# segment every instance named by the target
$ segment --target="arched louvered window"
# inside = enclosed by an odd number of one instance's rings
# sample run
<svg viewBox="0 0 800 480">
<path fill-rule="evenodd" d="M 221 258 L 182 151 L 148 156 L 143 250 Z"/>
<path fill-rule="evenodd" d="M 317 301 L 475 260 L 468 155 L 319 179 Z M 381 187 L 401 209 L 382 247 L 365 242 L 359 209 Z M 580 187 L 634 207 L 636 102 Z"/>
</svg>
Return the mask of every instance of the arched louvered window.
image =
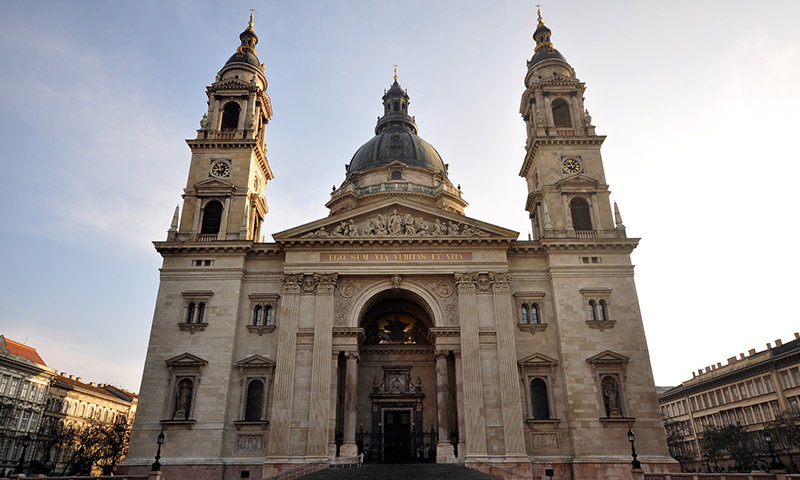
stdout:
<svg viewBox="0 0 800 480">
<path fill-rule="evenodd" d="M 573 227 L 576 230 L 593 230 L 589 206 L 588 202 L 585 199 L 578 197 L 571 199 L 570 205 Z"/>
<path fill-rule="evenodd" d="M 558 99 L 552 102 L 552 110 L 553 116 L 554 126 L 559 127 L 572 127 L 571 118 L 569 110 L 569 106 L 567 102 L 561 99 Z"/>
<path fill-rule="evenodd" d="M 264 384 L 262 380 L 251 380 L 248 385 L 244 421 L 260 421 L 263 408 L 264 396 Z"/>
<path fill-rule="evenodd" d="M 538 305 L 534 304 L 533 303 L 530 307 L 530 323 L 535 324 L 539 324 L 540 322 Z"/>
<path fill-rule="evenodd" d="M 271 306 L 267 305 L 265 308 L 265 325 L 273 325 L 273 309 Z"/>
<path fill-rule="evenodd" d="M 222 118 L 220 130 L 223 131 L 235 131 L 238 127 L 240 111 L 239 105 L 235 102 L 228 102 L 223 108 Z"/>
<path fill-rule="evenodd" d="M 546 382 L 540 378 L 536 378 L 531 381 L 531 397 L 533 418 L 537 420 L 546 420 L 550 419 L 548 394 Z"/>
<path fill-rule="evenodd" d="M 521 308 L 521 323 L 524 324 L 528 324 L 529 322 L 528 308 L 526 305 L 522 305 Z"/>
<path fill-rule="evenodd" d="M 593 321 L 597 319 L 595 307 L 597 306 L 593 300 L 590 300 L 588 304 L 589 316 L 591 321 Z"/>
<path fill-rule="evenodd" d="M 206 306 L 205 303 L 199 303 L 198 306 L 197 318 L 196 323 L 204 323 L 204 318 L 205 310 Z"/>
<path fill-rule="evenodd" d="M 208 203 L 203 210 L 203 216 L 201 230 L 201 234 L 214 234 L 219 233 L 221 223 L 223 207 L 221 202 L 215 200 Z"/>
<path fill-rule="evenodd" d="M 598 312 L 598 316 L 599 320 L 607 320 L 608 318 L 607 314 L 605 301 L 601 300 L 600 300 L 597 306 Z"/>
<path fill-rule="evenodd" d="M 254 309 L 254 318 L 253 325 L 260 326 L 260 325 L 264 325 L 263 320 L 263 308 L 259 305 L 257 305 Z"/>
</svg>

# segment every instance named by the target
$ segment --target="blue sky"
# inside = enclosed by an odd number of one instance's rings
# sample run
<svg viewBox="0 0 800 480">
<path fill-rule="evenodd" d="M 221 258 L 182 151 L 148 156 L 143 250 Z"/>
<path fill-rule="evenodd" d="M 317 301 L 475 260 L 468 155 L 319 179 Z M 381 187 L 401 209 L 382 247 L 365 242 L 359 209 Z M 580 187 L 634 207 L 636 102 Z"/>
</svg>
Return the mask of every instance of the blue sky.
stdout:
<svg viewBox="0 0 800 480">
<path fill-rule="evenodd" d="M 394 63 L 399 65 L 400 83 L 408 89 L 421 136 L 437 148 L 470 203 L 466 215 L 527 234 L 526 188 L 518 173 L 523 157 L 524 127 L 518 113 L 526 61 L 532 54 L 536 2 L 492 1 L 323 2 L 319 1 L 174 1 L 96 2 L 6 2 L 0 24 L 0 161 L 5 177 L 0 199 L 4 207 L 0 227 L 0 334 L 33 345 L 51 366 L 91 381 L 112 383 L 138 390 L 158 283 L 159 257 L 149 242 L 163 239 L 185 183 L 190 153 L 183 139 L 193 137 L 206 105 L 205 88 L 237 46 L 251 7 L 255 7 L 259 58 L 264 63 L 275 114 L 267 130 L 268 156 L 276 178 L 267 185 L 266 235 L 325 216 L 331 186 L 344 180 L 344 167 L 358 147 L 371 138 L 383 90 L 390 85 Z M 633 255 L 639 295 L 657 384 L 670 386 L 691 377 L 691 371 L 781 338 L 786 342 L 800 329 L 795 301 L 800 265 L 794 209 L 798 160 L 800 41 L 794 30 L 800 2 L 680 1 L 669 2 L 561 1 L 542 5 L 546 24 L 553 30 L 553 42 L 587 85 L 586 103 L 599 133 L 609 136 L 602 149 L 607 178 L 630 235 L 644 239 Z"/>
</svg>

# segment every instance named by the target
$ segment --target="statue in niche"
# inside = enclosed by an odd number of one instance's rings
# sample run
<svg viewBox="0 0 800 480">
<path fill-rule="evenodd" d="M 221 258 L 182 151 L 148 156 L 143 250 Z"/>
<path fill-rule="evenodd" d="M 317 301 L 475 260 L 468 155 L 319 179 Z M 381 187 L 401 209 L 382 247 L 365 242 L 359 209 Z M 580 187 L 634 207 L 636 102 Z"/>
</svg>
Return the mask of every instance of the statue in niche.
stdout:
<svg viewBox="0 0 800 480">
<path fill-rule="evenodd" d="M 622 417 L 621 411 L 619 405 L 619 392 L 616 380 L 612 377 L 605 377 L 602 382 L 603 396 L 605 403 L 607 417 Z"/>
<path fill-rule="evenodd" d="M 423 236 L 427 236 L 429 233 L 428 229 L 429 229 L 427 222 L 421 217 L 419 217 L 418 222 L 419 222 L 417 232 L 418 235 Z"/>
<path fill-rule="evenodd" d="M 172 419 L 175 420 L 185 420 L 189 418 L 189 412 L 193 390 L 193 384 L 191 380 L 184 378 L 176 385 L 175 410 Z"/>
<path fill-rule="evenodd" d="M 544 120 L 542 116 L 541 112 L 537 111 L 535 118 L 535 123 L 537 127 L 543 127 L 544 125 Z"/>
<path fill-rule="evenodd" d="M 392 288 L 396 290 L 400 288 L 401 286 L 402 277 L 398 274 L 394 274 L 392 277 Z"/>
</svg>

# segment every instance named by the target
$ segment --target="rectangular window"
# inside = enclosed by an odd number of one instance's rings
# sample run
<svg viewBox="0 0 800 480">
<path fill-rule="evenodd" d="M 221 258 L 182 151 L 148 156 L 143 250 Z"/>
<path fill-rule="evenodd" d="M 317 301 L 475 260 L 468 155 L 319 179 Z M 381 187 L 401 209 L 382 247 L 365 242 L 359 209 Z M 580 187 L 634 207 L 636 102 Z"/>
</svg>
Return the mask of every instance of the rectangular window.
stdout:
<svg viewBox="0 0 800 480">
<path fill-rule="evenodd" d="M 717 399 L 717 403 L 720 405 L 724 405 L 725 403 L 721 390 L 717 390 L 716 393 Z"/>
<path fill-rule="evenodd" d="M 761 409 L 759 405 L 754 405 L 753 408 L 756 420 L 759 424 L 763 422 L 761 411 Z"/>
<path fill-rule="evenodd" d="M 725 401 L 725 403 L 730 403 L 731 401 L 730 392 L 728 388 L 724 388 L 726 389 L 723 389 L 723 394 Z"/>
<path fill-rule="evenodd" d="M 697 404 L 695 397 L 691 397 L 690 399 L 692 410 L 693 411 L 698 411 Z"/>
<path fill-rule="evenodd" d="M 42 403 L 42 402 L 44 399 L 44 397 L 46 389 L 43 387 L 39 389 L 39 394 L 37 400 L 38 403 Z"/>
<path fill-rule="evenodd" d="M 781 412 L 780 410 L 779 403 L 776 401 L 774 401 L 769 404 L 772 406 L 773 413 L 775 417 L 778 417 L 779 416 Z"/>
<path fill-rule="evenodd" d="M 753 382 L 747 382 L 747 386 L 749 394 L 749 398 L 750 396 L 751 398 L 756 396 L 755 388 L 753 384 Z"/>
<path fill-rule="evenodd" d="M 740 384 L 738 385 L 742 401 L 743 400 L 748 398 L 745 386 L 743 385 L 745 384 Z"/>
<path fill-rule="evenodd" d="M 19 422 L 20 416 L 20 412 L 19 410 L 15 410 L 12 414 L 11 419 L 9 424 L 9 428 L 13 430 L 16 429 Z"/>
<path fill-rule="evenodd" d="M 772 421 L 771 409 L 768 403 L 765 403 L 761 405 L 764 415 L 766 421 Z"/>
<path fill-rule="evenodd" d="M 771 393 L 775 392 L 774 386 L 772 380 L 770 376 L 765 376 L 764 379 L 766 386 L 768 392 Z"/>
<path fill-rule="evenodd" d="M 763 382 L 762 383 L 761 379 L 756 379 L 755 384 L 759 395 L 764 395 L 765 393 Z"/>
<path fill-rule="evenodd" d="M 737 402 L 739 401 L 739 395 L 737 387 L 734 384 L 734 386 L 730 388 L 731 393 L 734 401 Z"/>
<path fill-rule="evenodd" d="M 742 425 L 746 425 L 743 411 L 741 408 L 737 408 L 739 409 L 736 409 L 736 416 L 739 424 Z"/>
<path fill-rule="evenodd" d="M 790 408 L 795 415 L 800 414 L 800 404 L 798 403 L 798 399 L 796 396 L 795 398 L 789 399 Z"/>
<path fill-rule="evenodd" d="M 800 386 L 800 369 L 796 368 L 795 368 L 791 370 L 791 371 L 794 381 L 795 386 Z"/>
<path fill-rule="evenodd" d="M 33 385 L 32 384 L 30 393 L 29 398 L 30 401 L 34 401 L 36 397 L 36 395 L 38 391 L 39 390 L 37 386 Z"/>
<path fill-rule="evenodd" d="M 9 377 L 4 375 L 0 378 L 0 395 L 4 394 L 8 384 Z M 786 373 L 788 379 L 788 372 L 787 374 Z"/>
<path fill-rule="evenodd" d="M 30 420 L 31 412 L 27 411 L 25 411 L 22 416 L 22 420 L 19 428 L 22 432 L 27 431 L 28 425 Z"/>
<path fill-rule="evenodd" d="M 10 385 L 10 389 L 8 395 L 13 397 L 16 396 L 18 387 L 19 385 L 19 379 L 13 378 L 12 379 Z"/>
<path fill-rule="evenodd" d="M 792 388 L 791 379 L 790 381 L 789 370 L 781 372 L 781 375 L 783 382 L 784 389 L 788 389 Z M 2 390 L 1 388 L 0 391 Z"/>
<path fill-rule="evenodd" d="M 38 416 L 37 414 L 33 414 L 30 421 L 30 431 L 36 432 L 36 429 L 38 421 Z"/>
<path fill-rule="evenodd" d="M 23 399 L 25 399 L 29 387 L 29 383 L 25 382 L 23 382 L 20 388 L 19 397 Z"/>
</svg>

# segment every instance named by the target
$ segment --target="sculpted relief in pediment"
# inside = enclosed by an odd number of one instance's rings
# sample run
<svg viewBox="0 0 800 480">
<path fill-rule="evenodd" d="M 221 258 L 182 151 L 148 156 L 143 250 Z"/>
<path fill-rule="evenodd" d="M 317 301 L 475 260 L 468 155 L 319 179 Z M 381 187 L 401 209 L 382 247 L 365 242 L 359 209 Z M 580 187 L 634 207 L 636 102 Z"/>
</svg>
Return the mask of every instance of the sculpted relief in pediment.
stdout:
<svg viewBox="0 0 800 480">
<path fill-rule="evenodd" d="M 301 238 L 381 236 L 395 237 L 406 236 L 414 237 L 435 236 L 433 237 L 444 236 L 488 237 L 490 234 L 473 226 L 461 222 L 445 221 L 438 219 L 427 219 L 422 216 L 414 217 L 411 213 L 400 214 L 394 209 L 365 219 L 359 222 L 353 219 L 328 228 L 323 227 L 303 235 Z"/>
</svg>

